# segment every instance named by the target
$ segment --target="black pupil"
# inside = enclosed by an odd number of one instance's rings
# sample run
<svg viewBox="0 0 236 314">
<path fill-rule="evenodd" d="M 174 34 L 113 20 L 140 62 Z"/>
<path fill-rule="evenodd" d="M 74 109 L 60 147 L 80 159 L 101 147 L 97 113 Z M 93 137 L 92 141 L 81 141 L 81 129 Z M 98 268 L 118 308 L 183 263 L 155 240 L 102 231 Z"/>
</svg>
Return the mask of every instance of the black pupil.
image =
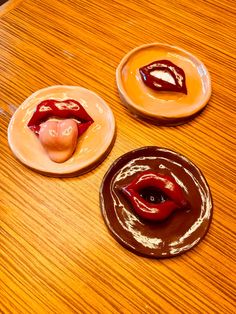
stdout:
<svg viewBox="0 0 236 314">
<path fill-rule="evenodd" d="M 160 190 L 152 187 L 148 188 L 146 188 L 139 191 L 140 196 L 146 201 L 150 203 L 161 203 L 167 200 L 167 196 Z"/>
</svg>

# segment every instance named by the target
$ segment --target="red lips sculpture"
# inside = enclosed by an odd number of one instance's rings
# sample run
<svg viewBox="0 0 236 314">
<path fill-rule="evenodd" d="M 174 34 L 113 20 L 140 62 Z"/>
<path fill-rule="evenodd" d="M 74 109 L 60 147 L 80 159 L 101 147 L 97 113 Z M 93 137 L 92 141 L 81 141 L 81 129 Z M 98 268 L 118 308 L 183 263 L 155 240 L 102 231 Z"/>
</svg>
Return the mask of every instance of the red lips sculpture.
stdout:
<svg viewBox="0 0 236 314">
<path fill-rule="evenodd" d="M 172 212 L 178 209 L 187 207 L 188 203 L 181 188 L 173 178 L 169 176 L 157 172 L 149 171 L 144 171 L 139 175 L 128 185 L 122 188 L 122 191 L 127 197 L 132 204 L 135 211 L 141 218 L 154 221 L 160 221 L 165 219 L 170 216 Z M 147 194 L 148 189 L 150 192 L 150 196 L 156 189 L 156 195 L 152 196 L 148 202 L 142 195 Z"/>
<path fill-rule="evenodd" d="M 143 81 L 147 86 L 157 91 L 168 91 L 179 92 L 187 94 L 185 74 L 183 70 L 170 61 L 166 60 L 160 60 L 151 63 L 139 69 L 140 74 Z"/>
<path fill-rule="evenodd" d="M 71 99 L 69 99 L 62 101 L 50 99 L 41 102 L 37 107 L 33 115 L 28 124 L 28 126 L 32 131 L 38 135 L 40 128 L 40 124 L 44 122 L 50 118 L 54 117 L 66 119 L 75 119 L 78 123 L 77 122 L 78 132 L 78 136 L 82 135 L 93 122 L 93 120 L 78 101 Z"/>
</svg>

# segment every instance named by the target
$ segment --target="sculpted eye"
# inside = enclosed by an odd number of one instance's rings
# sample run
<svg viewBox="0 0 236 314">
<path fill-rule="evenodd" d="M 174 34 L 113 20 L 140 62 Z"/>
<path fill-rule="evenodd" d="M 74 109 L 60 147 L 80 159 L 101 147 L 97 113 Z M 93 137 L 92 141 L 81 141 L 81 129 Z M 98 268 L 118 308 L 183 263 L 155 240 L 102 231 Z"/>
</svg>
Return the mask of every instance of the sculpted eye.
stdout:
<svg viewBox="0 0 236 314">
<path fill-rule="evenodd" d="M 126 196 L 129 200 L 133 206 L 134 211 L 142 218 L 148 220 L 159 221 L 163 220 L 167 218 L 171 215 L 173 211 L 183 208 L 187 207 L 187 201 L 181 188 L 173 178 L 169 176 L 157 172 L 151 171 L 145 171 L 137 176 L 131 183 L 121 189 Z"/>
<path fill-rule="evenodd" d="M 209 187 L 201 171 L 186 157 L 165 148 L 150 146 L 133 150 L 119 157 L 111 166 L 105 175 L 100 188 L 100 204 L 103 218 L 113 237 L 126 248 L 137 254 L 152 258 L 166 258 L 176 256 L 187 252 L 199 243 L 207 233 L 212 217 L 212 200 Z"/>
<path fill-rule="evenodd" d="M 164 192 L 157 188 L 153 187 L 146 187 L 148 188 L 144 188 L 139 191 L 139 194 L 146 202 L 155 204 L 162 203 L 168 199 L 167 195 Z"/>
</svg>

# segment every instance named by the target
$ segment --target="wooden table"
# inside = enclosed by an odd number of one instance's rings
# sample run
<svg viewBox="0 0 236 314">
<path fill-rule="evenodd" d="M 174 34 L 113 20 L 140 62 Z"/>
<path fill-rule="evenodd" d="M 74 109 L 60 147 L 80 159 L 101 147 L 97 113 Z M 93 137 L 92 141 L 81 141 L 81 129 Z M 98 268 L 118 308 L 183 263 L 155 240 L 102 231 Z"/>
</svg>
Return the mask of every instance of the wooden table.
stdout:
<svg viewBox="0 0 236 314">
<path fill-rule="evenodd" d="M 1 259 L 0 312 L 9 313 L 235 313 L 235 246 L 235 163 L 235 53 L 236 49 L 235 32 L 235 5 L 233 0 L 151 1 L 99 0 L 23 0 L 9 2 L 0 8 L 0 43 L 1 47 L 0 66 L 0 171 Z M 197 247 L 180 257 L 163 260 L 155 260 L 139 257 L 120 246 L 108 232 L 101 215 L 99 205 L 99 189 L 103 176 L 113 161 L 126 152 L 147 145 L 163 146 L 178 151 L 193 161 L 203 172 L 211 188 L 214 201 L 214 216 L 208 235 Z M 44 87 L 58 84 L 82 86 L 92 90 L 101 96 L 113 110 L 117 125 L 117 136 L 115 144 L 107 159 L 97 168 L 83 176 L 68 179 L 48 178 L 28 169 L 16 160 L 8 147 L 7 129 L 11 116 L 19 105 L 33 92 Z M 158 127 L 135 119 L 120 102 L 115 83 L 115 70 L 122 57 L 134 47 L 150 42 L 164 42 L 180 46 L 199 57 L 208 68 L 212 78 L 213 94 L 207 107 L 193 122 L 177 127 Z"/>
</svg>

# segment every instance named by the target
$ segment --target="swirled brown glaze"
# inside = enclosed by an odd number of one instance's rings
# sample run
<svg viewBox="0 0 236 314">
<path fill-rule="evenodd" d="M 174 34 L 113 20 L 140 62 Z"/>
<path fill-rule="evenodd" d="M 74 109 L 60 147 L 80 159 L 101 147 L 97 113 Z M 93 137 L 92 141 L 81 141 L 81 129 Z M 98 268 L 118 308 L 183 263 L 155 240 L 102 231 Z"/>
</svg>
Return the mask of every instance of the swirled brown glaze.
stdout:
<svg viewBox="0 0 236 314">
<path fill-rule="evenodd" d="M 149 257 L 158 258 L 164 258 L 179 255 L 189 250 L 198 244 L 203 238 L 207 232 L 211 221 L 212 213 L 212 200 L 209 187 L 202 173 L 191 161 L 179 154 L 168 149 L 155 147 L 144 147 L 125 154 L 116 160 L 107 172 L 103 180 L 100 191 L 100 202 L 102 214 L 106 224 L 109 230 L 116 240 L 125 247 L 137 254 Z M 127 186 L 139 175 L 146 171 L 154 171 L 173 178 L 181 188 L 188 204 L 183 210 L 174 211 L 166 220 L 153 222 L 141 218 L 135 211 L 131 202 L 122 191 L 123 187 Z M 149 197 L 144 190 L 142 197 Z M 153 195 L 151 197 L 160 197 L 160 195 Z"/>
</svg>

